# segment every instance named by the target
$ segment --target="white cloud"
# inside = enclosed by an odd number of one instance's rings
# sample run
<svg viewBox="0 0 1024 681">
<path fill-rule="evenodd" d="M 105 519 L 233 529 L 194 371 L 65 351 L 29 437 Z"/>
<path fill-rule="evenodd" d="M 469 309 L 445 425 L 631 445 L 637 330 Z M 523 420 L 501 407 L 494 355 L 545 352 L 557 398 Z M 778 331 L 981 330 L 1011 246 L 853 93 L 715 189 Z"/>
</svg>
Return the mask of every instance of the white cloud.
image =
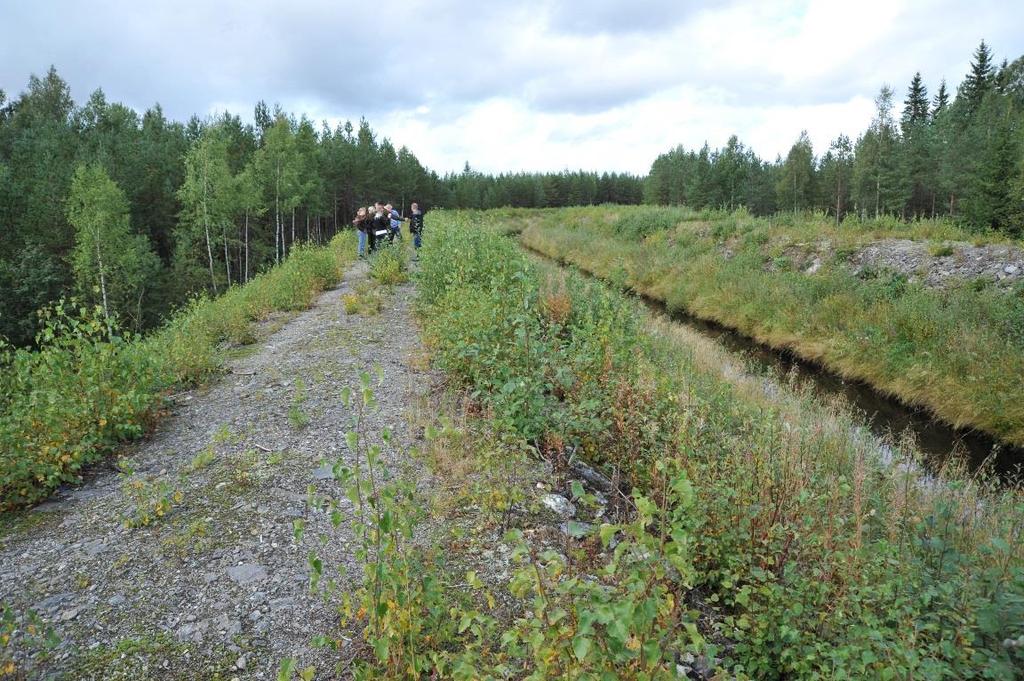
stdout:
<svg viewBox="0 0 1024 681">
<path fill-rule="evenodd" d="M 227 108 L 248 118 L 260 98 L 317 121 L 368 118 L 378 133 L 410 148 L 428 165 L 442 172 L 460 169 L 465 161 L 487 171 L 587 169 L 645 172 L 655 156 L 677 144 L 721 146 L 733 132 L 766 159 L 785 153 L 802 129 L 807 129 L 819 154 L 840 132 L 856 137 L 870 121 L 872 97 L 884 82 L 893 86 L 899 100 L 915 70 L 920 70 L 933 91 L 943 76 L 954 86 L 964 74 L 976 43 L 984 36 L 1000 58 L 1024 54 L 1024 6 L 999 0 L 866 0 L 856 3 L 816 0 L 697 2 L 642 0 L 632 4 L 603 0 L 585 4 L 555 0 L 498 0 L 481 5 L 471 0 L 380 0 L 374 4 L 320 0 L 253 0 L 78 3 L 70 0 L 26 4 L 0 0 L 0 87 L 15 95 L 29 77 L 55 63 L 79 101 L 101 85 L 110 99 L 141 108 L 160 100 L 168 114 L 181 119 Z"/>
</svg>

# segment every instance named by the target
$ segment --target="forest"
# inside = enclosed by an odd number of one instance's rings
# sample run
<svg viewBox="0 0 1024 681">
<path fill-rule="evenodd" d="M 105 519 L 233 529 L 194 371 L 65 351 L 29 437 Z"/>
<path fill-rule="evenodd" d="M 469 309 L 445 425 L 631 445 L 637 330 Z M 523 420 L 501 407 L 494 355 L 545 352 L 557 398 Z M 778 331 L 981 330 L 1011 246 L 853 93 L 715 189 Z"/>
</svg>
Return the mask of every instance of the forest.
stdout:
<svg viewBox="0 0 1024 681">
<path fill-rule="evenodd" d="M 442 175 L 423 166 L 412 151 L 377 135 L 366 120 L 330 127 L 258 102 L 250 124 L 234 113 L 172 122 L 157 104 L 141 114 L 96 90 L 82 106 L 74 102 L 68 85 L 52 67 L 43 77 L 31 76 L 26 91 L 11 99 L 0 89 L 0 287 L 9 293 L 0 302 L 0 335 L 16 346 L 31 344 L 38 329 L 37 310 L 69 294 L 99 305 L 131 331 L 153 328 L 193 295 L 219 292 L 282 260 L 297 242 L 323 243 L 348 225 L 356 207 L 377 200 L 391 201 L 400 211 L 415 200 L 427 208 L 559 207 L 600 204 L 663 204 L 732 209 L 742 206 L 755 215 L 811 210 L 829 215 L 838 223 L 845 217 L 950 218 L 966 226 L 1020 236 L 1024 215 L 1024 57 L 998 65 L 984 41 L 974 52 L 970 70 L 952 95 L 944 80 L 931 98 L 920 72 L 909 83 L 898 120 L 895 92 L 882 86 L 871 125 L 855 140 L 842 134 L 818 157 L 804 132 L 785 157 L 765 162 L 733 135 L 721 149 L 684 150 L 680 145 L 655 159 L 646 178 L 618 172 L 480 173 L 467 162 L 461 172 Z"/>
<path fill-rule="evenodd" d="M 931 98 L 921 73 L 916 73 L 906 90 L 900 110 L 896 92 L 884 85 L 875 99 L 876 113 L 870 125 L 857 139 L 840 134 L 819 157 L 804 131 L 785 156 L 770 162 L 761 159 L 733 135 L 721 149 L 686 150 L 679 146 L 657 157 L 645 181 L 644 198 L 646 203 L 686 205 L 693 208 L 733 208 L 744 206 L 755 215 L 769 215 L 779 211 L 813 210 L 829 214 L 838 222 L 851 212 L 861 218 L 891 215 L 904 219 L 947 217 L 978 229 L 993 229 L 1018 237 L 1024 230 L 1024 56 L 997 66 L 991 49 L 983 40 L 973 55 L 970 70 L 953 94 L 943 79 Z"/>
<path fill-rule="evenodd" d="M 403 211 L 415 200 L 425 207 L 560 206 L 608 202 L 639 203 L 643 192 L 639 177 L 581 172 L 484 175 L 469 168 L 442 176 L 424 167 L 410 150 L 378 137 L 366 120 L 330 127 L 258 102 L 250 125 L 231 112 L 205 119 L 194 116 L 184 123 L 169 120 L 158 104 L 141 114 L 122 104 L 110 102 L 99 89 L 80 107 L 72 99 L 68 85 L 52 67 L 44 77 L 31 76 L 26 91 L 9 101 L 0 89 L 0 288 L 7 293 L 0 302 L 0 335 L 16 346 L 31 344 L 39 327 L 36 311 L 67 295 L 100 305 L 127 330 L 152 329 L 194 294 L 216 294 L 280 261 L 298 242 L 324 243 L 349 224 L 357 206 L 383 199 Z"/>
</svg>

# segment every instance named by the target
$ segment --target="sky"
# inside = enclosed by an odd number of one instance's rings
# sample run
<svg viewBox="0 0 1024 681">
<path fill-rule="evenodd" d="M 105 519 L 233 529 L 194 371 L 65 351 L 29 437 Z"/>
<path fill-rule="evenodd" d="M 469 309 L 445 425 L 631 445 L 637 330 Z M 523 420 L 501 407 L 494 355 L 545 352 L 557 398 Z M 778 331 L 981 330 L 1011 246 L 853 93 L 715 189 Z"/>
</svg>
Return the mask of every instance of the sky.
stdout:
<svg viewBox="0 0 1024 681">
<path fill-rule="evenodd" d="M 80 104 L 100 86 L 108 97 L 142 111 L 158 101 L 168 116 L 180 120 L 229 110 L 249 120 L 258 99 L 333 125 L 365 116 L 378 135 L 410 148 L 425 165 L 440 172 L 461 170 L 465 162 L 483 172 L 585 170 L 646 173 L 655 157 L 673 147 L 723 146 L 732 133 L 768 161 L 785 154 L 802 130 L 807 130 L 818 154 L 841 132 L 855 138 L 871 122 L 874 98 L 882 84 L 892 85 L 901 101 L 914 72 L 920 70 L 931 94 L 944 77 L 953 88 L 962 79 L 980 39 L 986 39 L 999 61 L 1024 56 L 1024 3 L 1002 0 L 718 1 L 653 0 L 565 2 L 554 0 L 380 0 L 357 3 L 334 0 L 92 0 L 0 0 L 0 87 L 12 97 L 24 89 L 31 73 L 41 75 L 54 64 Z"/>
</svg>

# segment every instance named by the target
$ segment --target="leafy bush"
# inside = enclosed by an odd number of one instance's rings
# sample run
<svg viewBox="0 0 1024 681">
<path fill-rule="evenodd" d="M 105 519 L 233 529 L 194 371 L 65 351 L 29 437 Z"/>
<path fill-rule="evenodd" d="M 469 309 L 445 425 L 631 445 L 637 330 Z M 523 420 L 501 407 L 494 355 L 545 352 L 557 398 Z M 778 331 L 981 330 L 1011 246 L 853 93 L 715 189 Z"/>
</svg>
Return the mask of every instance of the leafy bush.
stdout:
<svg viewBox="0 0 1024 681">
<path fill-rule="evenodd" d="M 392 285 L 403 283 L 409 279 L 408 270 L 408 255 L 400 242 L 378 249 L 371 259 L 370 266 L 370 276 L 381 284 Z"/>
<path fill-rule="evenodd" d="M 108 453 L 121 442 L 140 436 L 159 405 L 158 394 L 165 384 L 160 359 L 140 350 L 138 342 L 131 336 L 120 337 L 105 323 L 102 311 L 62 302 L 41 312 L 44 326 L 37 339 L 38 350 L 8 348 L 0 353 L 0 441 L 0 510 L 41 500 L 60 484 L 77 480 L 81 468 Z"/>
<path fill-rule="evenodd" d="M 614 232 L 624 238 L 630 239 L 641 240 L 657 232 L 670 230 L 683 222 L 701 219 L 701 215 L 687 208 L 679 207 L 660 207 L 646 206 L 641 208 L 624 212 L 614 223 Z"/>
<path fill-rule="evenodd" d="M 164 327 L 144 339 L 120 333 L 115 326 L 107 324 L 99 310 L 63 302 L 42 312 L 42 327 L 35 350 L 0 347 L 0 452 L 0 511 L 45 499 L 59 484 L 77 481 L 82 468 L 114 450 L 119 444 L 141 436 L 160 414 L 161 394 L 173 386 L 194 384 L 219 368 L 222 342 L 252 342 L 251 322 L 274 311 L 308 308 L 320 291 L 338 280 L 342 267 L 354 259 L 353 237 L 349 233 L 336 238 L 325 248 L 297 247 L 283 264 L 216 299 L 196 299 L 177 313 Z"/>
<path fill-rule="evenodd" d="M 508 240 L 472 229 L 459 214 L 438 221 L 440 234 L 463 247 L 458 262 L 425 246 L 421 274 L 424 323 L 439 364 L 458 378 L 501 424 L 537 441 L 544 453 L 557 454 L 556 442 L 626 473 L 642 498 L 666 499 L 665 461 L 685 472 L 688 500 L 666 504 L 671 520 L 650 523 L 638 538 L 642 559 L 634 566 L 617 562 L 606 571 L 584 566 L 573 571 L 563 556 L 516 553 L 524 561 L 511 586 L 529 608 L 501 640 L 506 676 L 598 675 L 610 667 L 660 679 L 664 652 L 698 645 L 701 637 L 677 626 L 688 615 L 676 611 L 672 626 L 658 619 L 665 594 L 696 599 L 707 616 L 702 634 L 727 646 L 703 648 L 709 659 L 721 653 L 723 670 L 738 679 L 827 678 L 1017 679 L 1024 659 L 1024 557 L 1020 536 L 1024 511 L 1018 493 L 950 477 L 924 478 L 915 463 L 886 464 L 876 446 L 856 433 L 846 415 L 799 395 L 767 399 L 761 379 L 723 378 L 718 354 L 706 366 L 694 346 L 677 343 L 671 333 L 645 334 L 621 296 L 581 284 L 547 286 Z M 831 314 L 848 315 L 847 305 L 898 305 L 898 314 L 860 327 L 864 343 L 891 331 L 901 343 L 885 342 L 888 363 L 906 363 L 909 345 L 934 333 L 946 308 L 933 304 L 921 288 L 885 275 L 864 282 L 827 272 L 790 296 L 817 302 Z M 708 275 L 732 301 L 761 300 L 764 279 L 751 276 L 763 256 L 759 251 L 735 256 L 748 281 L 742 285 Z M 649 541 L 660 532 L 679 539 L 686 553 L 662 583 L 656 579 L 661 553 Z M 651 596 L 648 619 L 633 620 L 631 570 L 647 570 L 643 583 L 667 589 Z M 558 228 L 564 254 L 581 245 L 579 230 Z M 977 291 L 971 314 L 981 318 L 995 313 Z M 797 272 L 770 275 L 785 283 L 810 280 Z M 623 628 L 639 622 L 637 637 L 624 636 Z M 486 618 L 478 613 L 471 620 L 487 632 Z"/>
</svg>

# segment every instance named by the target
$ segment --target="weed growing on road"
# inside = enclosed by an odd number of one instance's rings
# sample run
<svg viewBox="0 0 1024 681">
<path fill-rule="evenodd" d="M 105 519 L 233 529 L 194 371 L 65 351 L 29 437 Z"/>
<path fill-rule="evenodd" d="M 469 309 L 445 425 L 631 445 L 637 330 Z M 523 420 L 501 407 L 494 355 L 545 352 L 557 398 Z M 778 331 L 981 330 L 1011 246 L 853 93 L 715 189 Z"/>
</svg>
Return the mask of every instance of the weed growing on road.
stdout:
<svg viewBox="0 0 1024 681">
<path fill-rule="evenodd" d="M 304 381 L 301 377 L 297 377 L 291 402 L 288 412 L 288 419 L 293 429 L 300 430 L 306 427 L 310 421 L 310 417 L 304 411 L 302 406 L 307 398 L 306 386 Z"/>
<path fill-rule="evenodd" d="M 0 679 L 16 679 L 27 678 L 34 665 L 47 661 L 51 652 L 60 644 L 60 639 L 53 627 L 43 622 L 39 615 L 32 609 L 19 613 L 5 603 L 0 603 Z"/>
<path fill-rule="evenodd" d="M 194 456 L 187 468 L 187 472 L 195 472 L 201 470 L 211 464 L 216 458 L 216 453 L 212 445 L 208 445 Z"/>
<path fill-rule="evenodd" d="M 184 492 L 167 480 L 158 476 L 147 476 L 145 477 L 132 477 L 123 483 L 122 490 L 130 505 L 130 512 L 122 519 L 127 528 L 146 527 L 160 520 L 184 501 Z"/>
<path fill-rule="evenodd" d="M 370 277 L 383 285 L 397 285 L 409 280 L 408 265 L 408 255 L 401 243 L 379 249 L 370 262 Z"/>
</svg>

